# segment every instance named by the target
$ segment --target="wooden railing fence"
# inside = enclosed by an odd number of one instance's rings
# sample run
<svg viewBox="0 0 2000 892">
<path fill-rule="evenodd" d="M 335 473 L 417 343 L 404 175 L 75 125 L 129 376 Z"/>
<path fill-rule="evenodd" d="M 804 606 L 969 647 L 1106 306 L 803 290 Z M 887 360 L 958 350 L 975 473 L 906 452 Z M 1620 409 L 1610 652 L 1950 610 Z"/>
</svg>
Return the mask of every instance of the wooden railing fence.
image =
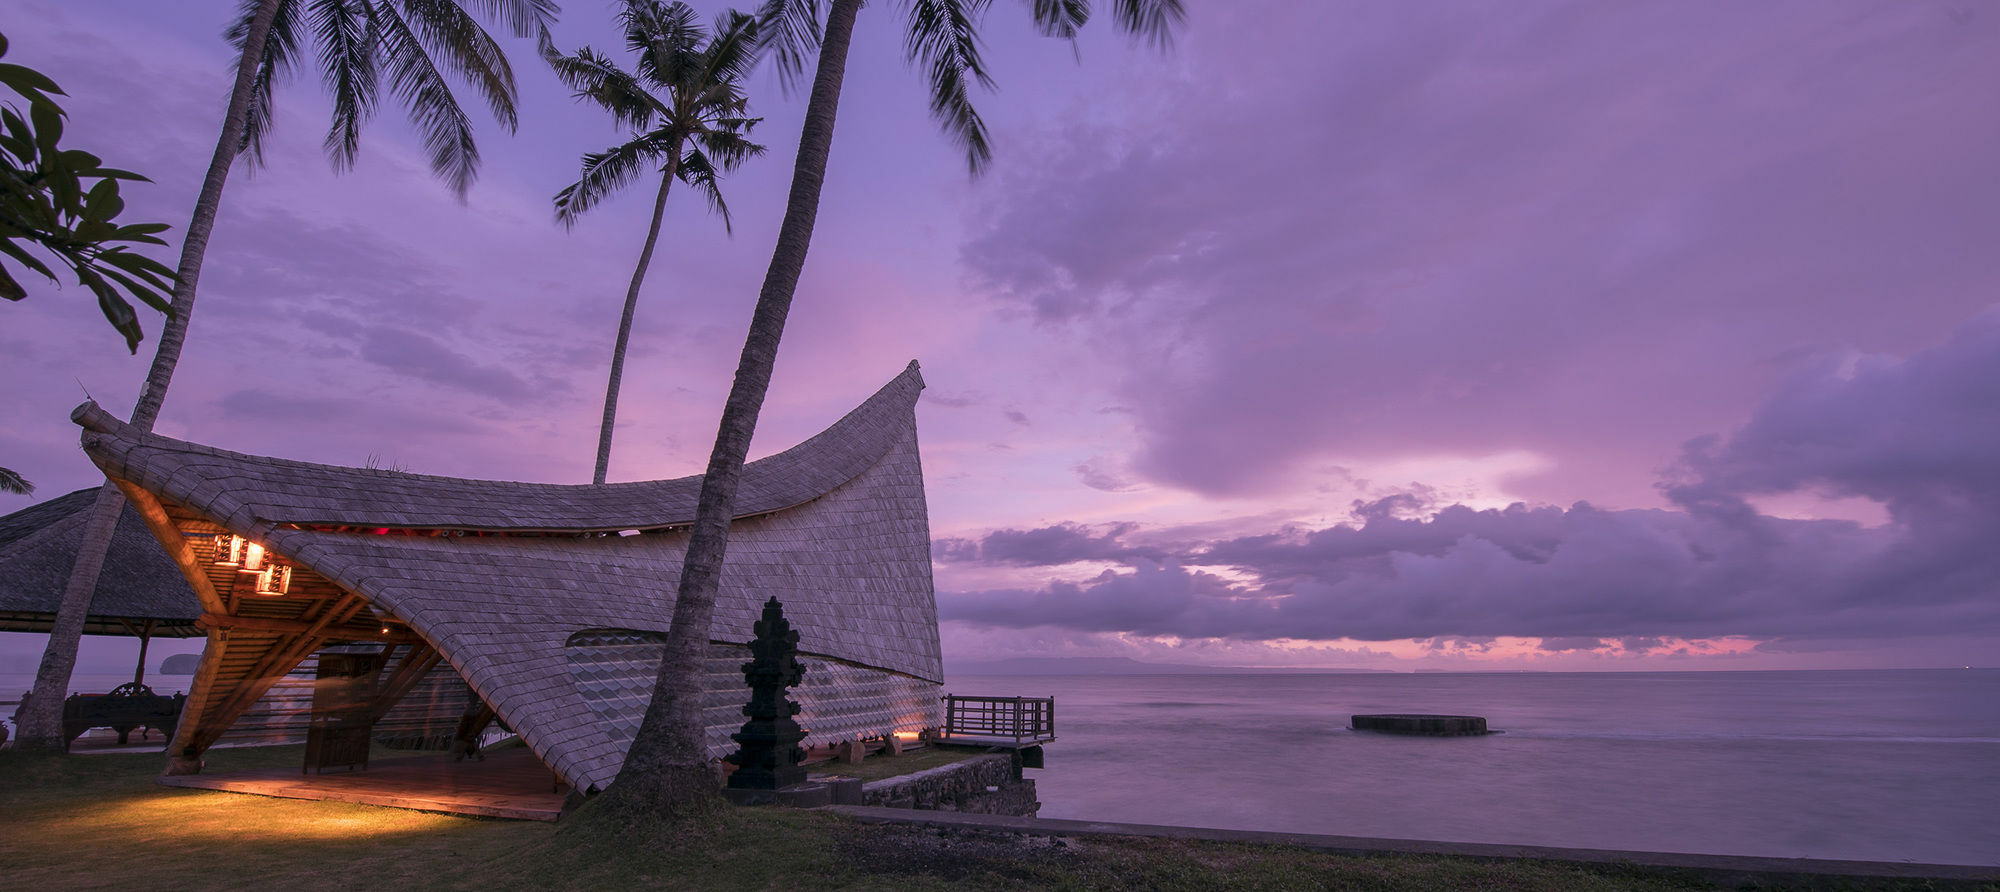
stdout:
<svg viewBox="0 0 2000 892">
<path fill-rule="evenodd" d="M 1054 738 L 1054 698 L 1002 697 L 977 697 L 946 695 L 946 719 L 942 734 L 946 739 L 956 736 L 1008 738 L 1015 741 L 1028 740 L 1048 740 Z"/>
</svg>

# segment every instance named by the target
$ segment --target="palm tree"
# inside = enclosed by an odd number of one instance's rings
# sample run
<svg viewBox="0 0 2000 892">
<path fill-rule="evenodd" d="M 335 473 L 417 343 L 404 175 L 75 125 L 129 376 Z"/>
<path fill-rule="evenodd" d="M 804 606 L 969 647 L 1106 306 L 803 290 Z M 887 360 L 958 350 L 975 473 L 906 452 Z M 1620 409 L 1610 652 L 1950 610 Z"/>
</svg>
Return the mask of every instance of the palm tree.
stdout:
<svg viewBox="0 0 2000 892">
<path fill-rule="evenodd" d="M 337 170 L 351 166 L 358 150 L 359 128 L 377 107 L 383 77 L 422 135 L 433 171 L 462 196 L 475 177 L 479 159 L 470 118 L 461 108 L 440 66 L 464 79 L 510 132 L 516 125 L 514 77 L 501 49 L 457 0 L 248 0 L 225 35 L 239 52 L 228 110 L 184 240 L 170 312 L 130 423 L 142 433 L 153 429 L 185 339 L 204 257 L 229 169 L 240 154 L 252 165 L 261 163 L 263 139 L 273 124 L 273 87 L 298 62 L 308 33 L 318 44 L 321 77 L 333 98 L 333 121 L 324 145 Z M 83 624 L 124 500 L 116 486 L 107 481 L 94 503 L 29 700 L 23 705 L 16 746 L 52 750 L 64 749 L 59 708 L 74 667 Z M 543 36 L 558 10 L 554 0 L 482 0 L 481 5 L 520 37 Z M 197 771 L 199 766 L 170 756 L 168 772 Z"/>
<path fill-rule="evenodd" d="M 712 41 L 685 3 L 654 0 L 627 0 L 619 14 L 629 48 L 638 58 L 636 73 L 629 73 L 587 47 L 568 57 L 544 46 L 544 57 L 578 98 L 597 103 L 634 131 L 633 138 L 607 150 L 584 155 L 580 180 L 563 189 L 554 199 L 557 219 L 568 228 L 583 213 L 638 177 L 643 168 L 658 165 L 661 176 L 648 233 L 629 285 L 614 348 L 592 483 L 605 483 L 624 362 L 639 292 L 656 246 L 670 189 L 676 179 L 700 190 L 729 229 L 729 213 L 718 186 L 718 176 L 766 150 L 746 137 L 758 119 L 746 117 L 747 103 L 739 84 L 756 60 L 755 18 L 732 10 L 716 19 Z"/>
<path fill-rule="evenodd" d="M 787 207 L 705 473 L 656 688 L 640 729 L 607 798 L 609 806 L 624 812 L 678 817 L 701 813 L 719 801 L 707 762 L 700 712 L 700 675 L 741 471 L 769 382 L 789 308 L 808 250 L 827 164 L 852 29 L 863 0 L 830 0 L 822 26 L 822 0 L 767 0 L 759 10 L 760 30 L 787 78 L 797 78 L 815 44 L 818 51 Z M 907 12 L 904 51 L 929 81 L 932 115 L 961 149 L 975 175 L 991 158 L 987 132 L 970 99 L 969 83 L 992 86 L 977 47 L 976 19 L 986 0 L 902 0 Z M 1121 28 L 1164 47 L 1185 16 L 1181 0 L 1115 0 L 1113 11 Z M 1034 20 L 1044 35 L 1071 39 L 1090 17 L 1090 0 L 1031 0 Z"/>
</svg>

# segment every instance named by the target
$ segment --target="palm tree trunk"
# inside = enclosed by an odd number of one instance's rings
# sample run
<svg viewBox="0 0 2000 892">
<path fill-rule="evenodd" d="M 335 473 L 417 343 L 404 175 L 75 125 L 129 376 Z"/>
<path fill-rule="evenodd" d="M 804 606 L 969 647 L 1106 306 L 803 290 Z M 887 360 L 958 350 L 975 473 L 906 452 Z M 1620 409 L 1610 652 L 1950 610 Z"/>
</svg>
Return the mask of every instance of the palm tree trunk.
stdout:
<svg viewBox="0 0 2000 892">
<path fill-rule="evenodd" d="M 593 480 L 594 485 L 606 483 L 608 463 L 625 358 L 639 293 L 657 242 L 671 185 L 677 173 L 681 145 L 671 147 L 654 208 L 649 231 L 630 283 L 616 340 L 603 412 Z"/>
<path fill-rule="evenodd" d="M 699 814 L 720 801 L 706 751 L 700 678 L 707 656 L 711 622 L 741 472 L 772 373 L 788 311 L 807 255 L 829 155 L 850 38 L 861 0 L 835 0 L 829 13 L 813 85 L 810 92 L 787 208 L 703 481 L 692 536 L 681 574 L 673 617 L 653 696 L 641 727 L 607 799 L 617 809 L 675 817 Z"/>
<path fill-rule="evenodd" d="M 246 37 L 221 134 L 184 239 L 170 315 L 163 326 L 151 368 L 130 421 L 141 433 L 152 430 L 183 346 L 196 295 L 196 285 L 228 172 L 241 146 L 255 76 L 273 20 L 285 0 L 262 0 Z M 95 500 L 28 702 L 23 707 L 16 747 L 66 750 L 61 727 L 61 704 L 74 669 L 82 630 L 104 561 L 126 501 L 116 486 L 107 481 Z"/>
</svg>

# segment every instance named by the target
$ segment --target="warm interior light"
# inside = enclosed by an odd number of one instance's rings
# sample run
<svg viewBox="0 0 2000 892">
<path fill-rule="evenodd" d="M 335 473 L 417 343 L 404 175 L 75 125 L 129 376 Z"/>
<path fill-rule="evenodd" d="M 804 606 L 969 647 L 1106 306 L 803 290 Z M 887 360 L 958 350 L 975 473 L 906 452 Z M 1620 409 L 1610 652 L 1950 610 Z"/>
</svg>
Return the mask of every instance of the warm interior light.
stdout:
<svg viewBox="0 0 2000 892">
<path fill-rule="evenodd" d="M 288 593 L 292 571 L 291 567 L 272 563 L 257 573 L 255 590 L 258 595 L 282 595 Z"/>
<path fill-rule="evenodd" d="M 242 559 L 241 572 L 257 572 L 264 569 L 265 550 L 261 545 L 254 543 L 249 543 Z"/>
<path fill-rule="evenodd" d="M 246 542 L 241 536 L 230 535 L 223 546 L 218 549 L 218 558 L 216 562 L 217 566 L 237 566 L 242 563 Z"/>
</svg>

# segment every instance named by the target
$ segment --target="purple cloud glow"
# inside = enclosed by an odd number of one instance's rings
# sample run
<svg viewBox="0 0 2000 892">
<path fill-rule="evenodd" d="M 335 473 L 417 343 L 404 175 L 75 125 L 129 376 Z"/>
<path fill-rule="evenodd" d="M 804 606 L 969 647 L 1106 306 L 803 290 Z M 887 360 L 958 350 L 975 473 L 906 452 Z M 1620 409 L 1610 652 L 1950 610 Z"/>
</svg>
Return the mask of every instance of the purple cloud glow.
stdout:
<svg viewBox="0 0 2000 892">
<path fill-rule="evenodd" d="M 919 411 L 947 652 L 958 658 L 1064 653 L 1253 664 L 1633 667 L 1919 665 L 2000 660 L 2000 566 L 1983 544 L 2000 532 L 2000 201 L 1999 14 L 1976 6 L 1827 0 L 1618 4 L 1572 0 L 1412 3 L 1199 2 L 1174 53 L 1158 55 L 1093 26 L 1076 47 L 1036 36 L 1015 4 L 995 4 L 983 30 L 1000 90 L 980 100 L 997 139 L 992 175 L 969 182 L 901 59 L 892 15 L 863 12 L 818 229 L 754 452 L 774 453 L 818 431 L 914 357 L 931 384 Z M 356 170 L 335 176 L 319 151 L 327 105 L 308 76 L 281 89 L 268 170 L 233 174 L 161 432 L 243 451 L 354 465 L 370 457 L 428 473 L 563 482 L 588 480 L 607 355 L 650 205 L 640 188 L 562 231 L 548 201 L 616 131 L 537 68 L 526 42 L 511 41 L 524 106 L 520 133 L 480 132 L 485 171 L 463 205 L 427 176 L 421 148 L 393 111 L 371 123 Z M 705 455 L 781 210 L 801 106 L 762 73 L 750 91 L 773 155 L 728 180 L 734 238 L 694 202 L 674 203 L 638 315 L 611 471 L 618 481 L 696 473 Z M 156 180 L 126 190 L 133 218 L 184 225 L 219 119 L 229 59 L 219 35 L 235 4 L 28 1 L 8 25 L 10 58 L 45 70 L 70 93 L 70 139 Z M 96 482 L 66 415 L 85 393 L 126 412 L 145 370 L 73 288 L 0 308 L 0 459 L 54 495 Z M 604 10 L 574 3 L 554 36 L 560 46 L 618 44 Z M 40 650 L 9 638 L 0 657 Z"/>
</svg>

